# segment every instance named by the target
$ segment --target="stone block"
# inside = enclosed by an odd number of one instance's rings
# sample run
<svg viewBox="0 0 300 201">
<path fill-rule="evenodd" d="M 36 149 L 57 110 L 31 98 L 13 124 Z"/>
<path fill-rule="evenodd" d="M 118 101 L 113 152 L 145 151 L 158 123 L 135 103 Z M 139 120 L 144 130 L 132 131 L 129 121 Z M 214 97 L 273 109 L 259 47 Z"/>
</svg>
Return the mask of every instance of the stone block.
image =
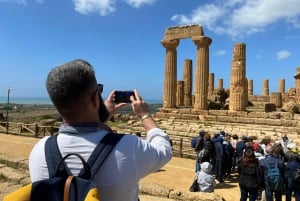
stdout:
<svg viewBox="0 0 300 201">
<path fill-rule="evenodd" d="M 209 115 L 222 116 L 227 116 L 228 114 L 228 110 L 209 110 L 208 113 Z"/>
<path fill-rule="evenodd" d="M 269 114 L 269 118 L 272 119 L 280 119 L 281 115 L 280 116 L 280 112 L 270 112 Z"/>
<path fill-rule="evenodd" d="M 203 121 L 216 121 L 217 117 L 218 116 L 208 115 L 199 115 L 199 119 L 201 119 Z"/>
<path fill-rule="evenodd" d="M 264 111 L 267 112 L 271 112 L 276 111 L 276 105 L 273 103 L 266 103 L 264 106 Z"/>
<path fill-rule="evenodd" d="M 228 111 L 228 116 L 231 117 L 247 117 L 248 113 L 249 112 L 243 111 Z"/>
<path fill-rule="evenodd" d="M 193 109 L 187 108 L 183 109 L 179 109 L 178 112 L 178 113 L 183 114 L 191 114 L 191 110 Z"/>
<path fill-rule="evenodd" d="M 253 118 L 268 118 L 269 117 L 269 113 L 263 112 L 250 112 L 249 114 L 248 112 L 248 117 Z"/>
<path fill-rule="evenodd" d="M 231 122 L 236 123 L 237 121 L 237 117 L 222 116 L 218 116 L 217 119 L 217 121 L 222 122 Z"/>
<path fill-rule="evenodd" d="M 238 123 L 249 124 L 251 124 L 255 123 L 255 118 L 250 118 L 242 117 L 238 117 L 237 120 Z"/>
<path fill-rule="evenodd" d="M 258 118 L 255 120 L 255 124 L 260 124 L 274 126 L 281 126 L 282 124 L 281 120 L 277 119 L 270 119 Z"/>
<path fill-rule="evenodd" d="M 208 110 L 199 110 L 193 109 L 192 111 L 191 109 L 191 114 L 198 115 L 208 115 Z"/>
</svg>

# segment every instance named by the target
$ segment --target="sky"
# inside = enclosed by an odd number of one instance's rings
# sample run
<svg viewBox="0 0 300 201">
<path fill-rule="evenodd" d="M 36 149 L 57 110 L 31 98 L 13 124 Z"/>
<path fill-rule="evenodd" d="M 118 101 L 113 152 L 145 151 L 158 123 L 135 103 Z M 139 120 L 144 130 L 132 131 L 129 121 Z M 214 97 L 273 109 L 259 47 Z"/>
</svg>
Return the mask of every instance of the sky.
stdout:
<svg viewBox="0 0 300 201">
<path fill-rule="evenodd" d="M 270 92 L 278 92 L 279 79 L 285 79 L 286 91 L 295 86 L 294 76 L 300 64 L 300 0 L 168 0 L 0 0 L 0 96 L 7 96 L 7 89 L 11 86 L 10 97 L 48 97 L 45 85 L 45 81 L 48 73 L 53 67 L 75 59 L 85 59 L 94 66 L 98 83 L 104 84 L 104 98 L 113 90 L 128 90 L 137 89 L 144 99 L 161 100 L 163 96 L 165 59 L 166 50 L 160 42 L 164 37 L 165 30 L 169 27 L 194 24 L 203 25 L 204 35 L 211 38 L 212 42 L 209 48 L 209 65 L 210 73 L 215 73 L 215 87 L 221 77 L 224 81 L 224 87 L 229 89 L 232 55 L 234 44 L 239 43 L 246 43 L 246 77 L 253 80 L 255 95 L 262 95 L 263 80 L 269 79 Z M 182 39 L 177 49 L 177 79 L 182 80 L 184 59 L 193 59 L 193 73 L 196 67 L 196 47 L 191 39 Z"/>
</svg>

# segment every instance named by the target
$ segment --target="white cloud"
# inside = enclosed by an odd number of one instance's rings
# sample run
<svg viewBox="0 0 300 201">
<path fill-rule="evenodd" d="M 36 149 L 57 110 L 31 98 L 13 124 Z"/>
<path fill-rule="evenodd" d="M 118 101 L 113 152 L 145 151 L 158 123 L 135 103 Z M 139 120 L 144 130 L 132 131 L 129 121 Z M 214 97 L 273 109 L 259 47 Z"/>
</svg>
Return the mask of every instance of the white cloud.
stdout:
<svg viewBox="0 0 300 201">
<path fill-rule="evenodd" d="M 98 13 L 102 16 L 104 16 L 114 12 L 115 10 L 115 0 L 73 0 L 73 1 L 75 5 L 75 10 L 79 12 L 80 13 L 85 14 Z"/>
<path fill-rule="evenodd" d="M 150 5 L 155 3 L 157 1 L 155 0 L 122 0 L 131 6 L 136 8 L 140 8 L 142 6 L 146 4 L 149 4 Z"/>
<path fill-rule="evenodd" d="M 219 50 L 215 52 L 215 55 L 220 56 L 222 56 L 226 54 L 228 52 L 225 50 Z"/>
<path fill-rule="evenodd" d="M 26 0 L 0 0 L 0 2 L 4 2 L 15 3 L 26 4 Z"/>
<path fill-rule="evenodd" d="M 108 15 L 109 14 L 115 12 L 116 8 L 116 4 L 117 0 L 73 0 L 73 1 L 75 5 L 75 10 L 82 14 L 87 14 L 98 13 L 102 16 Z M 147 4 L 150 5 L 156 2 L 156 0 L 122 0 L 126 3 L 131 6 L 136 8 L 140 8 L 142 6 Z"/>
<path fill-rule="evenodd" d="M 220 0 L 213 3 L 202 5 L 197 8 L 188 15 L 178 14 L 180 15 L 174 15 L 171 19 L 179 24 L 195 24 L 193 23 L 201 24 L 211 31 L 220 34 L 228 34 L 233 38 L 237 38 L 255 33 L 264 31 L 269 26 L 279 21 L 289 24 L 296 28 L 300 28 L 300 0 L 284 0 L 286 1 L 278 0 Z"/>
<path fill-rule="evenodd" d="M 291 53 L 289 51 L 285 50 L 282 50 L 278 52 L 277 53 L 276 55 L 278 60 L 286 59 L 291 56 Z"/>
</svg>

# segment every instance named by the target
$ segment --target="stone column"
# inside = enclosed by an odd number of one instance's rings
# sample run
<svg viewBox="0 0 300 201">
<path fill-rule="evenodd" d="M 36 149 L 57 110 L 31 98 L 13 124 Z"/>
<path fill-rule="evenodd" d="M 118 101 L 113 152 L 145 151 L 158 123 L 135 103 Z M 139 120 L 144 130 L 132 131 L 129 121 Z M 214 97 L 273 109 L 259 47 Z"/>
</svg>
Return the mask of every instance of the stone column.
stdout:
<svg viewBox="0 0 300 201">
<path fill-rule="evenodd" d="M 213 94 L 214 88 L 214 73 L 209 73 L 208 88 L 208 99 L 210 99 Z"/>
<path fill-rule="evenodd" d="M 192 60 L 189 60 L 188 59 L 184 60 L 183 80 L 184 82 L 184 106 L 189 107 L 193 106 L 192 105 Z"/>
<path fill-rule="evenodd" d="M 283 95 L 285 92 L 285 79 L 280 79 L 279 82 L 279 88 L 278 92 L 282 93 Z"/>
<path fill-rule="evenodd" d="M 263 82 L 263 91 L 262 95 L 265 96 L 269 96 L 269 80 L 267 79 L 266 78 Z"/>
<path fill-rule="evenodd" d="M 248 80 L 246 77 L 245 82 L 245 86 L 244 95 L 245 99 L 244 97 L 245 101 L 245 110 L 248 105 Z"/>
<path fill-rule="evenodd" d="M 242 43 L 234 44 L 233 55 L 231 71 L 230 88 L 229 110 L 232 111 L 245 111 L 246 107 L 245 93 L 246 88 L 245 83 L 246 85 L 246 44 Z"/>
<path fill-rule="evenodd" d="M 178 81 L 177 82 L 177 89 L 176 102 L 177 106 L 183 106 L 184 104 L 184 81 L 182 80 Z"/>
<path fill-rule="evenodd" d="M 253 95 L 253 80 L 251 79 L 252 80 L 248 80 L 248 95 L 251 96 Z"/>
<path fill-rule="evenodd" d="M 201 36 L 195 36 L 197 37 L 192 37 L 192 39 L 197 47 L 197 59 L 196 64 L 195 83 L 194 88 L 195 98 L 194 109 L 199 110 L 207 110 L 208 108 L 208 87 L 209 65 L 209 45 L 210 45 L 212 41 L 209 37 Z"/>
<path fill-rule="evenodd" d="M 270 102 L 275 104 L 276 106 L 276 108 L 281 108 L 282 106 L 282 93 L 280 92 L 273 92 L 272 94 L 271 92 L 270 98 Z"/>
<path fill-rule="evenodd" d="M 176 49 L 179 44 L 179 40 L 173 40 L 169 41 L 161 41 L 161 43 L 166 49 L 165 65 L 164 84 L 163 104 L 163 108 L 175 108 L 176 106 L 176 92 L 177 72 L 177 51 Z"/>
<path fill-rule="evenodd" d="M 218 79 L 218 89 L 223 89 L 223 79 L 221 78 L 222 79 Z"/>
<path fill-rule="evenodd" d="M 296 103 L 300 103 L 300 67 L 298 67 L 297 70 L 296 75 L 294 77 L 296 80 L 295 79 L 295 83 L 296 87 L 295 85 L 296 91 Z"/>
</svg>

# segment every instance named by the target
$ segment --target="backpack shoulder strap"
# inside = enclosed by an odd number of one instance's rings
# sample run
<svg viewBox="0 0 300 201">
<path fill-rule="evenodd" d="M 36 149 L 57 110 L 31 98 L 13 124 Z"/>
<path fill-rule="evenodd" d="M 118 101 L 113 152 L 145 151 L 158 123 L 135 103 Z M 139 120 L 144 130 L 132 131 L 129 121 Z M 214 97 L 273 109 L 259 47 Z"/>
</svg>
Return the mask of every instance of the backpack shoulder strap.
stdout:
<svg viewBox="0 0 300 201">
<path fill-rule="evenodd" d="M 267 167 L 267 169 L 270 169 L 270 167 L 265 157 L 264 159 L 262 159 Z"/>
<path fill-rule="evenodd" d="M 62 159 L 62 156 L 59 150 L 57 142 L 57 133 L 56 135 L 50 136 L 45 143 L 45 154 L 48 170 L 49 174 L 49 178 L 51 178 L 55 176 L 57 172 L 58 167 Z"/>
<path fill-rule="evenodd" d="M 108 156 L 115 146 L 119 141 L 125 134 L 107 133 L 98 144 L 92 153 L 87 162 L 89 165 L 91 172 L 91 178 L 93 178 L 104 162 Z M 84 169 L 83 168 L 79 174 L 79 175 L 83 175 L 84 171 Z"/>
</svg>

